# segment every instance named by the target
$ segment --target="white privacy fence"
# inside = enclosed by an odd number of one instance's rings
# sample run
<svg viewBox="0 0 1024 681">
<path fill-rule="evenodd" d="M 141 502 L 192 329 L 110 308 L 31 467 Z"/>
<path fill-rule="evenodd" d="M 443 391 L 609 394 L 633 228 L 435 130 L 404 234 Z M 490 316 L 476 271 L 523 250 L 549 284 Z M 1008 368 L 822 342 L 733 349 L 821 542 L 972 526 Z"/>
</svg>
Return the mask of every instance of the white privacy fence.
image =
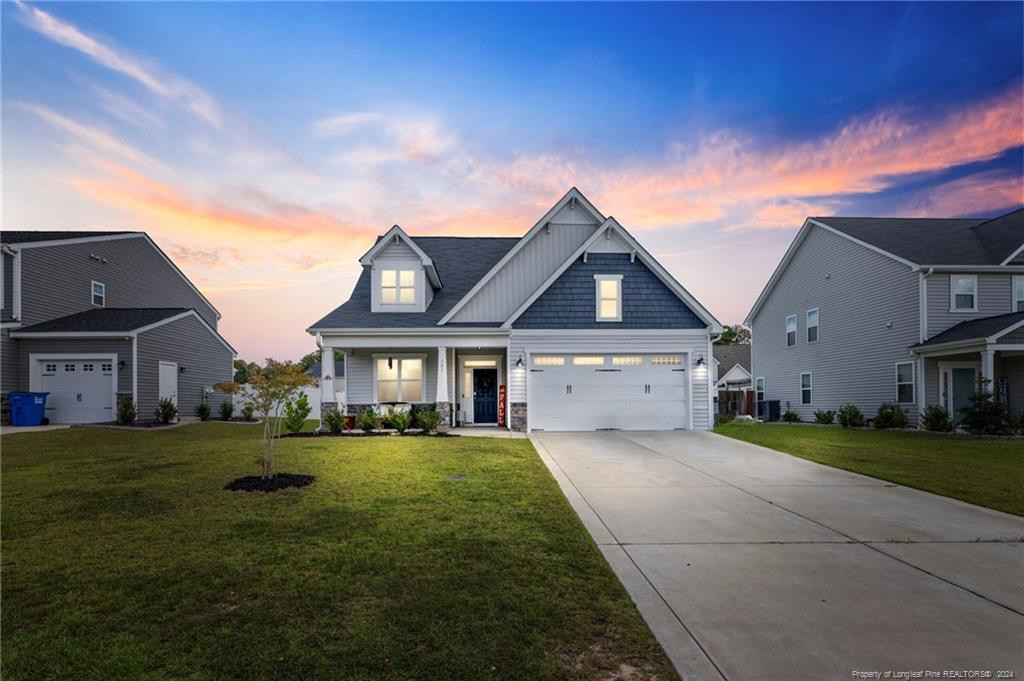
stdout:
<svg viewBox="0 0 1024 681">
<path fill-rule="evenodd" d="M 319 420 L 321 417 L 321 390 L 319 387 L 307 386 L 300 389 L 302 393 L 297 393 L 296 400 L 299 394 L 304 393 L 307 397 L 311 410 L 306 419 Z M 239 416 L 242 409 L 248 401 L 242 396 L 237 394 L 233 396 L 233 401 L 235 408 L 235 417 Z M 345 398 L 344 393 L 336 393 L 336 400 L 342 410 L 345 402 Z M 283 408 L 274 416 L 279 416 L 283 413 Z M 261 414 L 255 414 L 258 418 Z"/>
</svg>

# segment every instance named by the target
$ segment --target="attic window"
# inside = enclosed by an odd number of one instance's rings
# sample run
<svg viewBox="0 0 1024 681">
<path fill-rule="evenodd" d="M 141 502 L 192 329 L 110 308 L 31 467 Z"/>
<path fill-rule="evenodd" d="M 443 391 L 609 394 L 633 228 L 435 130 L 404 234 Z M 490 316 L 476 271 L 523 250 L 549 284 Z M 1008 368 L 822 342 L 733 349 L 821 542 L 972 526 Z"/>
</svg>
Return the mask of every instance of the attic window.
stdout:
<svg viewBox="0 0 1024 681">
<path fill-rule="evenodd" d="M 416 276 L 414 270 L 402 270 L 386 269 L 381 271 L 381 304 L 414 304 L 416 300 L 415 293 L 415 284 Z"/>
<path fill-rule="evenodd" d="M 596 321 L 617 322 L 622 321 L 622 275 L 612 275 L 596 274 L 595 278 L 596 300 Z"/>
</svg>

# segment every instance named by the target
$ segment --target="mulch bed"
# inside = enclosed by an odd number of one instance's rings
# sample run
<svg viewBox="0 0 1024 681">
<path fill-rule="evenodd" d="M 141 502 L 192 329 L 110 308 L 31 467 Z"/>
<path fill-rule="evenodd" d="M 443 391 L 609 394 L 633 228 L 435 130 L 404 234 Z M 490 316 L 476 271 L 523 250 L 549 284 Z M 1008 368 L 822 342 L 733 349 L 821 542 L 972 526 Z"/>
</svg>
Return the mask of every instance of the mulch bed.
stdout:
<svg viewBox="0 0 1024 681">
<path fill-rule="evenodd" d="M 145 420 L 143 421 L 138 421 L 128 424 L 123 424 L 116 422 L 110 422 L 83 424 L 74 424 L 78 427 L 109 427 L 124 429 L 167 429 L 185 425 L 190 422 L 176 422 L 164 423 L 158 420 Z"/>
<path fill-rule="evenodd" d="M 269 479 L 265 479 L 260 476 L 247 476 L 235 479 L 226 485 L 225 489 L 231 491 L 264 492 L 271 492 L 293 487 L 299 488 L 309 485 L 315 480 L 315 476 L 300 474 L 278 473 Z"/>
<path fill-rule="evenodd" d="M 312 431 L 307 431 L 296 433 L 284 433 L 279 437 L 286 438 L 294 437 L 299 438 L 336 437 L 369 437 L 392 436 L 413 437 L 417 436 L 424 437 L 459 437 L 458 433 L 427 433 L 420 430 L 408 430 L 403 434 L 399 435 L 396 431 L 373 431 L 369 432 L 357 431 L 350 431 L 334 432 L 324 431 L 320 432 Z"/>
</svg>

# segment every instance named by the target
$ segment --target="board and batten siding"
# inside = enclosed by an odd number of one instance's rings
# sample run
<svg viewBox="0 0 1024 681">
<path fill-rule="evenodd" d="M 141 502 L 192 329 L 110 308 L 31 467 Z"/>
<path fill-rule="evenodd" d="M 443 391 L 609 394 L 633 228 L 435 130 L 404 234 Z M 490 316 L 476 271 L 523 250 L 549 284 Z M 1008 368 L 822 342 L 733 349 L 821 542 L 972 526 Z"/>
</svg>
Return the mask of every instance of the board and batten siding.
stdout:
<svg viewBox="0 0 1024 681">
<path fill-rule="evenodd" d="M 204 388 L 209 388 L 218 382 L 231 380 L 233 375 L 233 354 L 192 315 L 140 333 L 137 338 L 138 376 L 137 406 L 140 421 L 151 418 L 159 400 L 159 361 L 175 362 L 186 370 L 178 373 L 178 412 L 180 417 L 189 418 L 194 417 L 194 408 L 202 400 Z M 216 416 L 221 402 L 231 398 L 215 393 L 208 396 L 212 414 Z"/>
<path fill-rule="evenodd" d="M 30 390 L 30 355 L 35 354 L 74 355 L 117 354 L 118 363 L 124 361 L 124 366 L 117 369 L 117 392 L 130 395 L 132 391 L 132 341 L 127 338 L 55 339 L 16 339 L 17 355 L 16 365 L 18 390 Z"/>
<path fill-rule="evenodd" d="M 640 330 L 632 332 L 588 332 L 583 334 L 553 330 L 542 333 L 517 331 L 512 329 L 509 340 L 508 404 L 526 402 L 529 414 L 528 391 L 529 356 L 535 354 L 677 354 L 686 353 L 688 357 L 687 375 L 692 384 L 693 429 L 708 430 L 713 426 L 709 408 L 709 383 L 711 378 L 707 363 L 711 361 L 708 330 L 681 330 L 677 333 L 664 332 L 653 335 Z M 694 367 L 694 361 L 703 355 L 706 362 L 705 367 Z M 513 365 L 520 356 L 524 358 L 524 368 L 518 368 Z"/>
<path fill-rule="evenodd" d="M 566 206 L 551 221 L 549 230 L 542 228 L 452 317 L 452 322 L 503 322 L 570 256 L 591 236 L 598 225 L 584 209 L 578 208 L 571 210 Z"/>
<path fill-rule="evenodd" d="M 215 330 L 217 326 L 216 313 L 143 236 L 23 249 L 21 275 L 22 323 L 28 325 L 91 309 L 91 281 L 104 283 L 106 291 L 106 307 L 173 307 L 194 308 Z M 91 255 L 104 259 L 106 263 L 93 259 Z"/>
<path fill-rule="evenodd" d="M 375 354 L 400 356 L 405 355 L 425 355 L 424 377 L 425 385 L 425 402 L 434 402 L 436 398 L 437 362 L 437 346 L 419 349 L 357 349 L 346 355 L 346 398 L 349 405 L 374 404 L 373 362 Z M 449 396 L 453 395 L 451 380 L 449 380 Z"/>
<path fill-rule="evenodd" d="M 765 399 L 781 401 L 781 410 L 792 409 L 805 421 L 813 420 L 814 410 L 834 410 L 846 403 L 856 404 L 868 417 L 873 417 L 880 403 L 896 401 L 895 363 L 914 360 L 908 348 L 919 340 L 920 322 L 918 313 L 919 277 L 910 267 L 854 243 L 822 228 L 813 225 L 752 321 L 752 376 L 765 378 Z M 819 341 L 807 344 L 806 312 L 816 307 L 819 311 Z M 801 376 L 803 372 L 812 372 L 812 405 L 801 405 Z M 797 346 L 786 346 L 786 316 L 797 316 Z M 911 421 L 917 420 L 917 404 L 904 404 L 904 408 Z"/>
<path fill-rule="evenodd" d="M 1012 307 L 1013 293 L 1011 273 L 977 273 L 966 271 L 957 273 L 935 272 L 926 278 L 927 304 L 927 337 L 930 338 L 961 322 L 990 316 L 1006 314 L 1013 311 Z M 950 289 L 952 277 L 960 274 L 977 276 L 977 312 L 951 311 L 950 298 Z"/>
</svg>

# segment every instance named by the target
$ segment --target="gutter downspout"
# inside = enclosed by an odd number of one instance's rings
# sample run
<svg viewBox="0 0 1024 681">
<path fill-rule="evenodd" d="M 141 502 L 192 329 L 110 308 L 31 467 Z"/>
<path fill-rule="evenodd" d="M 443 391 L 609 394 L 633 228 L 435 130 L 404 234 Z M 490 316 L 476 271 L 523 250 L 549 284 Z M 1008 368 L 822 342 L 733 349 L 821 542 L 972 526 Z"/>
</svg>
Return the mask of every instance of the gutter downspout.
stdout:
<svg viewBox="0 0 1024 681">
<path fill-rule="evenodd" d="M 323 432 L 323 382 L 322 377 L 323 373 L 324 359 L 321 333 L 318 331 L 315 336 L 316 345 L 321 354 L 321 376 L 320 385 L 321 395 L 320 399 L 321 403 L 319 422 L 316 432 Z M 333 364 L 333 350 L 331 358 Z"/>
</svg>

